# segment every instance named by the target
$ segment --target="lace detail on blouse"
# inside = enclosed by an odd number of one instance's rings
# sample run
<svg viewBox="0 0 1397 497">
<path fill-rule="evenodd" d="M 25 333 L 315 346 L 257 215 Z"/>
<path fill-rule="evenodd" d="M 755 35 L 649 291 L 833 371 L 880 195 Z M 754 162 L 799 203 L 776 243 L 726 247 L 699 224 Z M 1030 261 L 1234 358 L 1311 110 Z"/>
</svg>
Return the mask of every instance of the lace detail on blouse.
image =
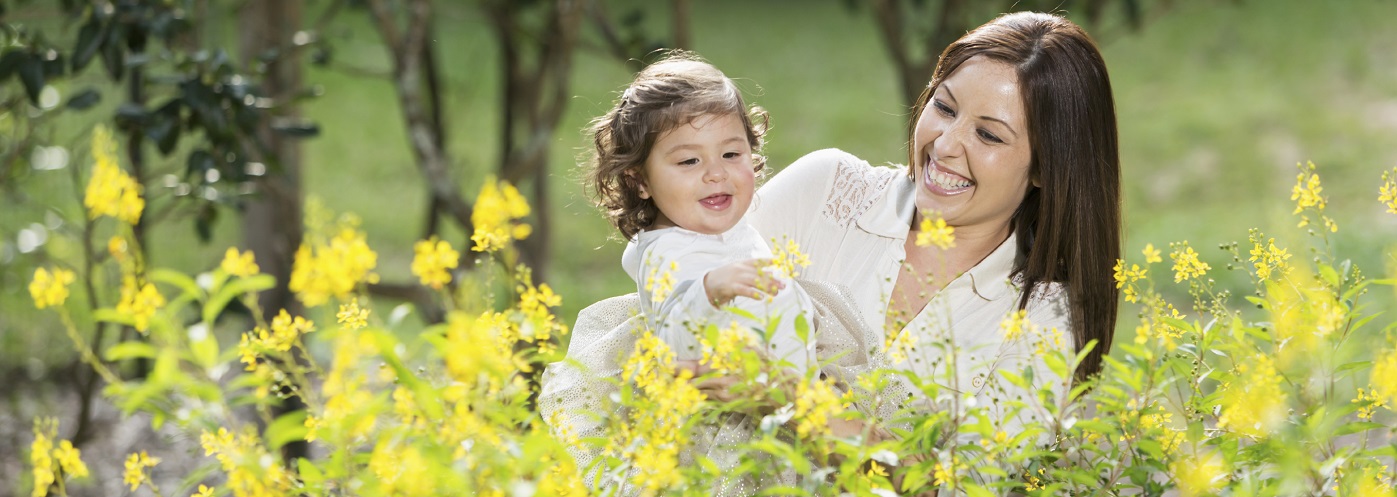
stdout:
<svg viewBox="0 0 1397 497">
<path fill-rule="evenodd" d="M 833 185 L 826 200 L 822 214 L 840 226 L 846 227 L 866 211 L 879 198 L 876 194 L 884 189 L 899 174 L 900 170 L 880 167 L 872 167 L 865 162 L 854 162 L 848 159 L 843 159 L 838 164 Z"/>
</svg>

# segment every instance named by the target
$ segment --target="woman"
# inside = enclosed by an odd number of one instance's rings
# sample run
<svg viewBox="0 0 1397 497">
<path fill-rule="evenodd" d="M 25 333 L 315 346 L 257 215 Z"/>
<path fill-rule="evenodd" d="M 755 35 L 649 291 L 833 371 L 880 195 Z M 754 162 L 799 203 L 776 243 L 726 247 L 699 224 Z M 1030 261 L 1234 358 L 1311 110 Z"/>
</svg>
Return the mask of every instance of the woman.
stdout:
<svg viewBox="0 0 1397 497">
<path fill-rule="evenodd" d="M 913 110 L 907 169 L 875 167 L 839 150 L 824 150 L 807 155 L 772 178 L 758 193 L 749 220 L 767 238 L 795 240 L 811 261 L 800 277 L 835 289 L 816 297 L 851 333 L 834 337 L 822 331 L 816 341 L 823 358 L 838 358 L 837 366 L 856 375 L 879 363 L 885 330 L 911 344 L 901 367 L 949 390 L 992 400 L 1026 393 L 999 383 L 997 371 L 1036 367 L 1039 379 L 1049 379 L 1034 359 L 1034 336 L 1006 334 L 1000 324 L 1016 316 L 1033 324 L 1047 342 L 1058 336 L 1078 350 L 1097 343 L 1075 372 L 1077 379 L 1096 373 L 1112 339 L 1118 298 L 1110 270 L 1120 251 L 1120 179 L 1114 106 L 1104 61 L 1091 38 L 1075 24 L 1060 17 L 1036 12 L 1003 15 L 963 36 L 944 51 L 930 83 Z M 635 305 L 634 296 L 604 301 L 580 314 L 569 353 L 600 375 L 616 371 L 614 351 L 624 349 L 626 307 Z M 549 370 L 541 400 L 545 409 L 565 409 L 588 384 L 573 374 Z M 917 245 L 919 229 L 939 219 L 955 230 L 953 245 Z M 723 380 L 706 384 L 710 396 L 723 397 Z M 1065 393 L 1073 378 L 1058 378 L 1053 389 Z M 834 426 L 837 431 L 853 431 L 858 427 Z M 874 325 L 857 331 L 858 322 Z"/>
</svg>

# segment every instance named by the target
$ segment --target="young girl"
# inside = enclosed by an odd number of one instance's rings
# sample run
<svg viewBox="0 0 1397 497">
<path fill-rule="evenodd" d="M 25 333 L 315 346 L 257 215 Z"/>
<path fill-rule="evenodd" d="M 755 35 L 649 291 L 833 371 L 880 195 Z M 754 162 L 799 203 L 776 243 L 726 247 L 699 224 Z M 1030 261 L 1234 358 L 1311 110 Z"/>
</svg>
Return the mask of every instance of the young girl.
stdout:
<svg viewBox="0 0 1397 497">
<path fill-rule="evenodd" d="M 773 254 L 758 232 L 742 220 L 753 200 L 757 173 L 763 169 L 766 159 L 759 155 L 767 115 L 759 108 L 747 109 L 735 84 L 715 67 L 691 55 L 678 52 L 643 69 L 623 93 L 615 108 L 592 123 L 595 150 L 587 180 L 605 214 L 629 243 L 621 262 L 625 271 L 637 282 L 643 314 L 657 336 L 671 346 L 680 360 L 701 359 L 702 351 L 696 334 L 708 323 L 723 329 L 735 322 L 758 334 L 767 329 L 765 318 L 780 318 L 774 333 L 762 341 L 766 355 L 804 373 L 813 359 L 813 335 L 804 340 L 796 335 L 795 318 L 803 314 L 814 329 L 812 299 L 790 280 L 766 267 Z"/>
</svg>

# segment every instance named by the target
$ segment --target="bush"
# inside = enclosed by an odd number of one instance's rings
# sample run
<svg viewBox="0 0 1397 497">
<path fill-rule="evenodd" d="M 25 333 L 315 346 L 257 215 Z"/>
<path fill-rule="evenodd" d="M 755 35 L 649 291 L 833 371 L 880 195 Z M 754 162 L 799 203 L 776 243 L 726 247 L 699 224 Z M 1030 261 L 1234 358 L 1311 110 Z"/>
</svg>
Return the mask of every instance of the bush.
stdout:
<svg viewBox="0 0 1397 497">
<path fill-rule="evenodd" d="M 1188 242 L 1171 243 L 1165 280 L 1157 279 L 1165 254 L 1148 244 L 1137 261 L 1115 261 L 1117 286 L 1139 314 L 1133 338 L 1119 341 L 1099 376 L 1061 389 L 1083 354 L 1063 350 L 1060 330 L 1042 329 L 1018 315 L 1006 316 L 1003 332 L 1038 340 L 1038 368 L 1000 371 L 997 382 L 1035 394 L 986 405 L 897 368 L 904 337 L 889 336 L 886 369 L 865 372 L 848 385 L 790 378 L 746 349 L 742 330 L 709 328 L 702 332 L 716 369 L 737 379 L 731 402 L 706 400 L 695 385 L 711 379 L 676 370 L 674 354 L 642 329 L 619 377 L 611 379 L 615 408 L 602 409 L 600 436 L 577 434 L 568 419 L 545 419 L 534 406 L 540 365 L 562 359 L 556 343 L 568 330 L 551 312 L 562 299 L 515 262 L 512 241 L 528 236 L 528 204 L 510 185 L 489 180 L 477 201 L 472 253 L 482 262 L 468 272 L 457 267 L 460 254 L 447 241 L 419 241 L 411 271 L 447 305 L 446 321 L 405 340 L 393 331 L 396 322 L 373 313 L 364 286 L 375 279 L 376 255 L 351 216 L 313 228 L 297 255 L 290 286 L 308 307 L 335 306 L 337 322 L 329 326 L 284 311 L 263 323 L 254 295 L 276 283 L 259 272 L 252 254 L 230 248 L 220 265 L 196 276 L 144 266 L 129 226 L 145 205 L 116 162 L 108 133 L 94 135 L 96 167 L 84 200 L 90 216 L 112 218 L 118 234 L 107 243 L 111 260 L 86 273 L 54 266 L 37 269 L 29 289 L 37 306 L 58 312 L 75 347 L 108 384 L 104 393 L 127 413 L 149 412 L 155 424 L 173 423 L 200 439 L 207 468 L 186 476 L 182 488 L 157 489 L 147 476 L 160 460 L 138 452 L 124 461 L 126 484 L 160 495 L 582 495 L 587 481 L 609 483 L 623 493 L 705 495 L 744 479 L 765 481 L 775 493 L 888 495 L 939 490 L 971 494 L 1391 495 L 1397 396 L 1397 324 L 1369 294 L 1397 279 L 1371 279 L 1337 255 L 1328 240 L 1339 224 L 1325 214 L 1326 200 L 1314 165 L 1302 166 L 1294 191 L 1295 212 L 1314 245 L 1303 258 L 1256 229 L 1245 244 L 1224 244 L 1225 267 L 1213 269 Z M 61 494 L 89 473 L 78 449 L 57 437 L 54 420 L 37 420 L 31 452 L 33 495 Z M 68 286 L 85 278 L 101 285 L 108 277 L 120 291 L 94 318 L 136 329 L 142 336 L 94 354 L 69 316 Z M 747 441 L 723 453 L 733 464 L 720 464 L 694 447 L 722 427 L 738 429 Z M 235 300 L 250 309 L 255 322 L 234 345 L 216 339 Z M 860 419 L 897 436 L 834 437 L 828 430 L 832 420 Z M 1240 299 L 1215 288 L 1211 275 L 1220 270 L 1246 274 L 1256 291 Z M 283 461 L 275 456 L 285 443 L 310 440 L 314 458 Z M 143 379 L 122 378 L 111 365 L 142 358 L 154 365 Z M 1383 174 L 1379 201 L 1397 215 L 1396 169 Z M 919 391 L 919 408 L 887 414 L 890 394 Z M 292 396 L 308 409 L 274 417 L 273 405 Z M 1186 288 L 1192 302 L 1169 303 L 1161 289 L 1172 284 Z M 597 453 L 593 466 L 580 467 L 573 453 Z"/>
</svg>

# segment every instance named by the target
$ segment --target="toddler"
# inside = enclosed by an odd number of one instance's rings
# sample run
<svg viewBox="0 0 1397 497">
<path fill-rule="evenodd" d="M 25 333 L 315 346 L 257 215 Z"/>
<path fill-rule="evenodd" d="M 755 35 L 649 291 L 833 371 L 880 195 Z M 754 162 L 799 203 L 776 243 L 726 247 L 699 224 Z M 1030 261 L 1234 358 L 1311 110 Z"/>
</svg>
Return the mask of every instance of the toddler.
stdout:
<svg viewBox="0 0 1397 497">
<path fill-rule="evenodd" d="M 734 321 L 760 335 L 769 316 L 781 320 L 763 346 L 766 355 L 804 373 L 813 359 L 813 334 L 804 341 L 796 335 L 795 317 L 804 314 L 814 330 L 814 306 L 809 296 L 788 278 L 767 267 L 773 253 L 758 232 L 742 220 L 753 200 L 757 176 L 766 163 L 760 152 L 767 114 L 758 107 L 747 109 L 735 84 L 714 66 L 681 51 L 643 69 L 610 112 L 596 119 L 590 128 L 596 147 L 586 182 L 613 225 L 630 241 L 621 261 L 624 269 L 636 281 L 647 322 L 682 360 L 701 359 L 702 351 L 695 333 L 709 323 L 724 329 Z"/>
</svg>

